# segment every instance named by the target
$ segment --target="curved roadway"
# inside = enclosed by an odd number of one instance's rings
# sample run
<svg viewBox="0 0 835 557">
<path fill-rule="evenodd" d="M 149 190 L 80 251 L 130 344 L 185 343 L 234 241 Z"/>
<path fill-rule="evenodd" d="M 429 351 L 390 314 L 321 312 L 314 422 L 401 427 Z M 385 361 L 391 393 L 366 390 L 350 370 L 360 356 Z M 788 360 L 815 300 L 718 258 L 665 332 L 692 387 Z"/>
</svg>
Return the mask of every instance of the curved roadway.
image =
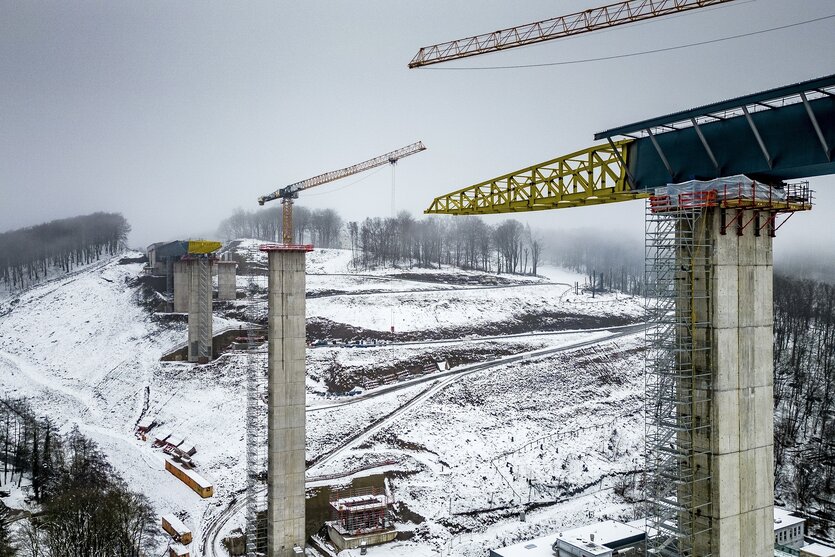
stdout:
<svg viewBox="0 0 835 557">
<path fill-rule="evenodd" d="M 350 437 L 325 454 L 320 456 L 306 471 L 312 471 L 366 440 L 433 396 L 450 385 L 475 372 L 516 362 L 527 359 L 536 358 L 607 342 L 623 337 L 639 333 L 646 329 L 649 325 L 643 324 L 626 326 L 622 331 L 608 336 L 558 347 L 546 348 L 459 367 L 372 391 L 358 397 L 328 406 L 308 410 L 312 411 L 334 408 L 383 395 L 401 389 L 422 383 L 433 382 L 423 392 L 403 404 L 356 435 Z M 201 541 L 199 545 L 200 555 L 207 557 L 225 557 L 225 552 L 220 542 L 220 534 L 229 520 L 245 508 L 246 498 L 236 496 L 224 510 L 207 521 L 201 533 Z"/>
</svg>

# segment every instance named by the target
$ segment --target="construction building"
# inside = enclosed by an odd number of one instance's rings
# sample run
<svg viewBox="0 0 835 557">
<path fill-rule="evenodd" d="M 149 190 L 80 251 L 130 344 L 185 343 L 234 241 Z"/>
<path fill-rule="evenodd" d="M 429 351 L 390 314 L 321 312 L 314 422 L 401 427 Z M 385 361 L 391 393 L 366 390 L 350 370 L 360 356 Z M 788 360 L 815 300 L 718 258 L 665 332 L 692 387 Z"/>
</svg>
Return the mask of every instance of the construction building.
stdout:
<svg viewBox="0 0 835 557">
<path fill-rule="evenodd" d="M 162 279 L 163 283 L 157 287 L 163 289 L 166 295 L 172 298 L 173 307 L 170 306 L 166 309 L 184 313 L 188 311 L 186 294 L 187 290 L 187 285 L 180 283 L 181 288 L 177 289 L 176 278 L 182 278 L 183 267 L 180 263 L 180 259 L 188 253 L 188 246 L 186 241 L 172 241 L 170 242 L 160 242 L 149 245 L 146 249 L 146 254 L 148 262 L 144 270 L 146 274 Z M 175 294 L 178 290 L 181 294 L 181 298 L 178 302 Z"/>
<path fill-rule="evenodd" d="M 657 547 L 674 538 L 687 555 L 765 555 L 773 552 L 773 390 L 772 243 L 777 213 L 811 208 L 811 196 L 806 183 L 776 189 L 740 176 L 703 182 L 695 181 L 658 189 L 648 204 L 646 247 L 649 284 L 654 286 L 651 320 L 658 325 L 648 332 L 647 389 L 647 463 L 651 483 L 648 487 Z"/>
<path fill-rule="evenodd" d="M 165 460 L 165 469 L 184 483 L 190 488 L 203 498 L 208 498 L 214 496 L 214 485 L 190 467 L 185 465 L 179 464 L 167 458 Z"/>
<path fill-rule="evenodd" d="M 330 503 L 333 514 L 333 519 L 327 523 L 329 538 L 339 551 L 389 542 L 395 539 L 397 533 L 390 521 L 388 511 L 393 502 L 389 496 L 373 487 L 361 489 L 355 489 L 335 492 L 331 494 Z"/>
<path fill-rule="evenodd" d="M 811 543 L 799 549 L 798 553 L 800 557 L 835 557 L 835 548 L 819 543 Z"/>
<path fill-rule="evenodd" d="M 520 542 L 490 551 L 490 557 L 583 557 L 644 556 L 647 547 L 652 547 L 652 542 L 657 536 L 657 532 L 646 524 L 646 520 L 641 519 L 626 523 L 609 520 L 587 524 L 533 539 Z M 803 550 L 810 546 L 804 542 L 804 519 L 796 516 L 784 509 L 775 507 L 773 513 L 773 529 L 769 534 L 773 534 L 775 542 L 775 551 L 770 555 L 803 555 Z M 811 551 L 823 551 L 825 555 L 835 555 L 835 550 L 817 543 Z M 748 549 L 744 548 L 740 551 L 741 555 Z M 755 539 L 750 539 L 752 545 Z"/>
<path fill-rule="evenodd" d="M 527 541 L 520 542 L 503 548 L 490 550 L 490 557 L 607 557 L 620 556 L 624 557 L 644 555 L 646 534 L 642 524 L 625 523 L 610 520 L 601 522 L 585 525 Z"/>
<path fill-rule="evenodd" d="M 218 276 L 218 300 L 234 300 L 236 296 L 236 263 L 229 261 L 219 262 L 213 254 L 222 246 L 219 242 L 193 240 L 151 244 L 147 249 L 148 264 L 145 270 L 149 275 L 165 277 L 166 292 L 171 298 L 170 309 L 177 313 L 188 313 L 188 329 L 187 352 L 189 362 L 205 363 L 212 359 L 213 355 L 212 307 L 213 295 L 212 273 L 216 269 Z"/>
<path fill-rule="evenodd" d="M 170 535 L 174 541 L 186 545 L 190 544 L 193 536 L 191 531 L 175 514 L 166 514 L 161 517 L 161 528 Z"/>
<path fill-rule="evenodd" d="M 180 262 L 185 265 L 188 278 L 188 362 L 206 363 L 213 357 L 212 294 L 212 288 L 211 273 L 213 261 L 207 253 L 193 256 L 189 255 Z M 177 293 L 175 288 L 175 298 Z"/>
<path fill-rule="evenodd" d="M 799 549 L 806 545 L 804 541 L 805 529 L 805 519 L 795 516 L 788 511 L 778 507 L 774 507 L 774 540 L 775 548 L 780 549 Z"/>
<path fill-rule="evenodd" d="M 165 279 L 165 292 L 171 299 L 170 310 L 176 313 L 186 313 L 190 312 L 191 296 L 194 291 L 192 274 L 197 260 L 204 256 L 209 262 L 210 273 L 217 275 L 217 299 L 223 301 L 234 300 L 236 296 L 236 272 L 237 264 L 233 261 L 219 260 L 210 254 L 220 248 L 221 244 L 217 242 L 195 241 L 172 241 L 151 244 L 146 249 L 148 263 L 144 269 L 146 274 Z"/>
</svg>

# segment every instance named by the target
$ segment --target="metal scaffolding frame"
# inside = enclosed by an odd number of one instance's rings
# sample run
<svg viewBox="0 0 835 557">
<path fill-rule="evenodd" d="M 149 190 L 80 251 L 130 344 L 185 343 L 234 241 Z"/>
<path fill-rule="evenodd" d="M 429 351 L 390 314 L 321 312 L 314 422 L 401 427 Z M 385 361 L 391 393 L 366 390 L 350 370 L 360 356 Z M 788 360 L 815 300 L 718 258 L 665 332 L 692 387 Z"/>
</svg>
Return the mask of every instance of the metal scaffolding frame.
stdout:
<svg viewBox="0 0 835 557">
<path fill-rule="evenodd" d="M 354 536 L 386 530 L 392 527 L 389 510 L 394 501 L 385 488 L 381 489 L 374 486 L 361 488 L 350 488 L 331 492 L 329 500 L 332 511 L 332 521 L 331 525 L 344 535 Z"/>
<path fill-rule="evenodd" d="M 645 497 L 647 504 L 647 554 L 667 557 L 710 557 L 716 548 L 711 547 L 713 506 L 711 430 L 714 424 L 712 341 L 713 306 L 710 296 L 713 287 L 713 234 L 725 235 L 734 232 L 739 236 L 751 225 L 755 236 L 765 233 L 773 237 L 782 224 L 777 223 L 777 215 L 812 209 L 813 194 L 807 181 L 770 187 L 756 182 L 725 182 L 719 186 L 695 183 L 674 193 L 652 195 L 646 205 L 645 234 L 645 277 L 648 317 L 652 325 L 646 332 L 645 389 L 646 476 Z"/>
<path fill-rule="evenodd" d="M 267 521 L 267 405 L 268 380 L 267 355 L 264 350 L 257 350 L 260 340 L 256 338 L 254 329 L 249 329 L 247 333 L 247 346 L 248 354 L 246 358 L 247 392 L 246 421 L 246 454 L 247 476 L 246 509 L 246 557 L 260 557 L 266 555 L 268 534 Z"/>
<path fill-rule="evenodd" d="M 211 360 L 213 348 L 213 342 L 211 330 L 212 310 L 212 291 L 211 262 L 208 255 L 197 257 L 196 271 L 198 274 L 198 304 L 200 308 L 198 312 L 198 332 L 197 355 L 198 359 L 203 362 Z M 208 299 L 208 309 L 202 307 Z"/>
<path fill-rule="evenodd" d="M 646 500 L 648 504 L 647 535 L 647 555 L 710 557 L 711 503 L 710 437 L 711 425 L 711 348 L 710 317 L 711 247 L 704 232 L 703 207 L 714 204 L 707 191 L 680 196 L 676 205 L 650 199 L 647 204 L 645 227 L 645 272 L 649 318 L 653 324 L 646 332 L 647 347 L 645 366 Z"/>
</svg>

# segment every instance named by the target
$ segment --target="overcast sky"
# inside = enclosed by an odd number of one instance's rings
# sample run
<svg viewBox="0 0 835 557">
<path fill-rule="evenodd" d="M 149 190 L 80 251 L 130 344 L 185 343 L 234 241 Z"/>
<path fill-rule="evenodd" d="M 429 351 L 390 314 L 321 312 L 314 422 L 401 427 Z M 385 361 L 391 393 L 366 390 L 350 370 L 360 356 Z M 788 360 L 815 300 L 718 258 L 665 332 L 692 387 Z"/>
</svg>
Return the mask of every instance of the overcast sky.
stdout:
<svg viewBox="0 0 835 557">
<path fill-rule="evenodd" d="M 144 1 L 0 2 L 0 231 L 97 210 L 123 212 L 134 228 L 130 240 L 135 247 L 167 239 L 213 235 L 218 222 L 237 208 L 256 209 L 258 196 L 295 181 L 358 162 L 422 139 L 429 149 L 397 164 L 397 208 L 419 215 L 435 196 L 593 144 L 595 131 L 735 96 L 835 73 L 835 18 L 709 45 L 606 61 L 547 67 L 497 70 L 407 69 L 407 63 L 421 46 L 569 13 L 606 3 L 597 1 L 338 1 L 270 2 Z M 832 0 L 737 0 L 727 5 L 439 66 L 453 68 L 573 61 L 680 45 L 756 31 L 835 14 Z M 390 215 L 391 170 L 384 168 L 304 193 L 298 203 L 311 208 L 334 207 L 348 220 Z M 542 228 L 594 227 L 641 238 L 643 203 L 633 202 L 601 207 L 553 211 L 514 217 Z M 797 215 L 780 232 L 782 249 L 834 243 L 835 177 L 812 178 L 820 205 L 809 214 Z"/>
</svg>

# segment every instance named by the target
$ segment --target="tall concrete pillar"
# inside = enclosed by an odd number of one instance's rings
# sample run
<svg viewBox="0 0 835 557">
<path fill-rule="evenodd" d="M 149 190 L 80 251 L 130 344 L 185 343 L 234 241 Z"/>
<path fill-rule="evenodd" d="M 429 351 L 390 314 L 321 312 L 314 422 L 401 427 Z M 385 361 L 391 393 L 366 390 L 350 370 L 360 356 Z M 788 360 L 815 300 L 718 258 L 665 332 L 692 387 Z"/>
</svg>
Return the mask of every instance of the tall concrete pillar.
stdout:
<svg viewBox="0 0 835 557">
<path fill-rule="evenodd" d="M 695 472 L 709 476 L 709 481 L 696 482 L 679 490 L 679 496 L 692 503 L 691 523 L 697 532 L 702 525 L 708 528 L 695 537 L 695 555 L 711 554 L 715 557 L 771 557 L 773 553 L 773 505 L 774 483 L 773 460 L 773 275 L 772 242 L 768 229 L 757 231 L 761 221 L 749 210 L 744 210 L 739 221 L 737 210 L 727 209 L 723 222 L 731 224 L 722 235 L 722 209 L 709 208 L 695 231 L 695 242 L 712 248 L 704 266 L 694 272 L 693 305 L 681 301 L 676 309 L 692 310 L 700 324 L 693 334 L 695 368 L 709 370 L 703 381 L 685 379 L 679 384 L 682 398 L 692 397 L 696 402 L 682 411 L 693 413 L 694 433 L 692 440 L 679 437 L 679 441 L 692 442 L 696 450 L 692 464 Z M 737 222 L 749 224 L 738 235 Z M 697 424 L 710 424 L 700 431 Z M 686 270 L 687 262 L 682 261 L 681 269 Z M 708 349 L 699 353 L 700 346 Z M 700 290 L 707 294 L 702 299 Z"/>
<path fill-rule="evenodd" d="M 179 313 L 185 313 L 189 311 L 189 294 L 191 286 L 190 268 L 187 261 L 175 261 L 173 264 L 173 311 Z"/>
<path fill-rule="evenodd" d="M 189 273 L 188 318 L 188 362 L 194 362 L 205 363 L 212 358 L 212 340 L 213 336 L 212 325 L 212 292 L 211 273 L 212 261 L 205 257 L 188 260 Z"/>
<path fill-rule="evenodd" d="M 268 557 L 295 557 L 294 547 L 305 548 L 305 350 L 305 250 L 284 246 L 263 248 L 268 254 L 269 261 L 268 296 L 268 493 L 267 497 Z"/>
<path fill-rule="evenodd" d="M 233 261 L 217 261 L 218 295 L 217 299 L 227 301 L 236 299 L 236 271 L 237 263 Z"/>
</svg>

